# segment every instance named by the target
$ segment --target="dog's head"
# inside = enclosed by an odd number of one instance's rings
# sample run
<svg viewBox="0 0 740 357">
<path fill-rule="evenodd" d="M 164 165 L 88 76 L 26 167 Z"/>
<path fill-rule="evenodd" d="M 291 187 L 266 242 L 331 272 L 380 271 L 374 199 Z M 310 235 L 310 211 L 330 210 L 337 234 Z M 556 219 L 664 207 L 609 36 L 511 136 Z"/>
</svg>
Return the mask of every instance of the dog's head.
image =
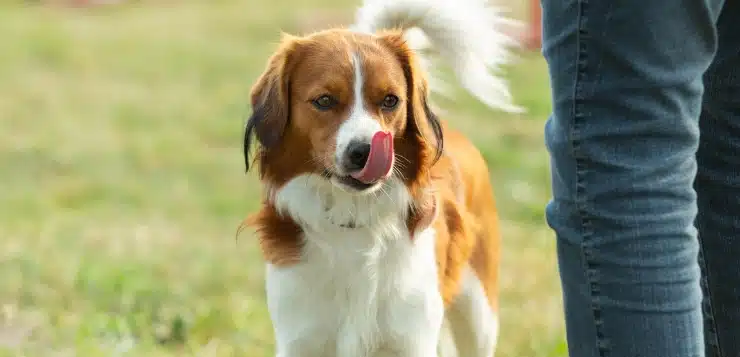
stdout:
<svg viewBox="0 0 740 357">
<path fill-rule="evenodd" d="M 376 190 L 393 177 L 409 186 L 415 184 L 441 154 L 443 139 L 440 123 L 428 107 L 426 79 L 413 53 L 406 44 L 400 32 L 390 32 L 373 35 L 334 29 L 304 37 L 284 36 L 275 54 L 269 59 L 267 67 L 255 84 L 251 93 L 252 113 L 247 123 L 244 138 L 245 163 L 249 171 L 251 161 L 250 154 L 254 139 L 259 143 L 255 157 L 262 181 L 277 189 L 300 175 L 314 174 L 353 195 L 362 195 Z"/>
</svg>

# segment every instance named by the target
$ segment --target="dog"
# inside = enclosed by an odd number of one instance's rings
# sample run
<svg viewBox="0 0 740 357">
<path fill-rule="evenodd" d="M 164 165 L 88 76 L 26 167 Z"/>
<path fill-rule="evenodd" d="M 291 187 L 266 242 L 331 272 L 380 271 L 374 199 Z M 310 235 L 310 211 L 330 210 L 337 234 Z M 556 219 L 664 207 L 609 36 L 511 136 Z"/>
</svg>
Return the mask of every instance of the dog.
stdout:
<svg viewBox="0 0 740 357">
<path fill-rule="evenodd" d="M 437 58 L 449 65 L 465 89 L 490 107 L 508 111 L 521 111 L 513 102 L 505 81 L 491 72 L 508 60 L 508 47 L 514 43 L 499 29 L 509 21 L 499 11 L 479 0 L 368 0 L 358 8 L 355 24 L 347 28 L 332 28 L 301 36 L 285 34 L 251 90 L 252 112 L 244 128 L 244 152 L 247 171 L 256 166 L 263 190 L 262 207 L 244 222 L 255 230 L 266 265 L 266 297 L 275 337 L 277 357 L 437 356 L 438 349 L 456 351 L 442 345 L 445 330 L 460 357 L 493 357 L 499 329 L 498 296 L 500 241 L 497 210 L 486 163 L 477 148 L 464 136 L 439 119 L 429 102 L 430 92 L 442 88 L 444 82 L 426 72 L 438 66 L 430 60 Z"/>
</svg>

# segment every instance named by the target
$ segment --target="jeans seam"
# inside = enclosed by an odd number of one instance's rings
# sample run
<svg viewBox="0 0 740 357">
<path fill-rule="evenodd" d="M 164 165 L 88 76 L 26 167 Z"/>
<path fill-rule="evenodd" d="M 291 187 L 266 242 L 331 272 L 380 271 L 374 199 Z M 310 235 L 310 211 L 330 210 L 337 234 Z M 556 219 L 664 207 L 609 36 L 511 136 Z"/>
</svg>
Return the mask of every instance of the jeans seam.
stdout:
<svg viewBox="0 0 740 357">
<path fill-rule="evenodd" d="M 600 357 L 607 357 L 609 352 L 604 338 L 602 312 L 600 301 L 600 287 L 597 282 L 597 273 L 594 267 L 592 252 L 586 243 L 588 239 L 592 234 L 592 224 L 585 207 L 586 203 L 585 186 L 583 179 L 584 166 L 583 157 L 580 153 L 579 130 L 579 123 L 585 116 L 582 110 L 583 96 L 582 80 L 585 75 L 587 56 L 587 49 L 583 40 L 588 34 L 584 25 L 588 4 L 588 0 L 578 0 L 578 26 L 576 34 L 577 49 L 576 62 L 576 75 L 573 91 L 573 124 L 570 129 L 570 140 L 575 161 L 576 171 L 576 204 L 579 217 L 583 228 L 581 248 L 584 267 L 591 297 L 591 303 L 592 317 L 594 321 L 596 336 L 596 347 Z"/>
<path fill-rule="evenodd" d="M 699 244 L 700 256 L 699 262 L 702 272 L 700 280 L 704 294 L 702 306 L 704 311 L 704 322 L 706 325 L 706 329 L 711 330 L 711 335 L 706 337 L 705 341 L 709 343 L 712 348 L 713 352 L 716 356 L 724 356 L 720 345 L 717 326 L 714 316 L 714 311 L 712 301 L 712 296 L 709 281 L 709 270 L 706 264 L 705 258 L 706 259 L 703 245 L 700 240 Z"/>
</svg>

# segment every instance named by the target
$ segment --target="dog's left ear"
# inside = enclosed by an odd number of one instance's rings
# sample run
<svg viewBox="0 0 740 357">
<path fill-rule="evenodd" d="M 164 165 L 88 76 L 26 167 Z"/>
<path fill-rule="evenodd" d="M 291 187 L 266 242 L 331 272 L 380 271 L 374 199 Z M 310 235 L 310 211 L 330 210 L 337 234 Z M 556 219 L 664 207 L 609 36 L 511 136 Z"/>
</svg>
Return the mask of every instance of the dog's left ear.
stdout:
<svg viewBox="0 0 740 357">
<path fill-rule="evenodd" d="M 407 85 L 408 95 L 410 102 L 407 108 L 407 130 L 415 131 L 420 136 L 422 140 L 429 140 L 431 136 L 435 142 L 431 144 L 436 148 L 435 162 L 442 155 L 444 140 L 441 124 L 438 118 L 428 105 L 428 86 L 426 78 L 413 50 L 407 45 L 402 33 L 398 32 L 388 32 L 390 33 L 380 35 L 380 39 L 394 52 L 402 67 Z"/>
<path fill-rule="evenodd" d="M 257 139 L 262 150 L 270 150 L 279 144 L 290 118 L 290 76 L 300 42 L 299 38 L 290 35 L 284 34 L 279 47 L 275 54 L 268 60 L 267 67 L 258 79 L 252 89 L 251 96 L 252 112 L 245 127 L 243 147 L 246 171 L 250 169 L 250 151 L 253 137 Z"/>
</svg>

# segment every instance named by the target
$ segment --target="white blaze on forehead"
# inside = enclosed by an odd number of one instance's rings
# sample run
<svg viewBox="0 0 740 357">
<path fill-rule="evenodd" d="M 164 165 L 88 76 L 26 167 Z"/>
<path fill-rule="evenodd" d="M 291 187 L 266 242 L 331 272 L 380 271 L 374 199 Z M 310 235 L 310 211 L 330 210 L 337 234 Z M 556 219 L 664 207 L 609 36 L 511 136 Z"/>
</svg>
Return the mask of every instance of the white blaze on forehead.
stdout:
<svg viewBox="0 0 740 357">
<path fill-rule="evenodd" d="M 339 127 L 336 138 L 336 144 L 335 161 L 340 161 L 349 143 L 353 141 L 359 141 L 369 143 L 375 133 L 383 129 L 380 125 L 365 108 L 364 103 L 363 89 L 364 85 L 364 78 L 362 68 L 362 63 L 359 55 L 355 53 L 352 57 L 353 67 L 353 103 L 347 118 Z"/>
</svg>

